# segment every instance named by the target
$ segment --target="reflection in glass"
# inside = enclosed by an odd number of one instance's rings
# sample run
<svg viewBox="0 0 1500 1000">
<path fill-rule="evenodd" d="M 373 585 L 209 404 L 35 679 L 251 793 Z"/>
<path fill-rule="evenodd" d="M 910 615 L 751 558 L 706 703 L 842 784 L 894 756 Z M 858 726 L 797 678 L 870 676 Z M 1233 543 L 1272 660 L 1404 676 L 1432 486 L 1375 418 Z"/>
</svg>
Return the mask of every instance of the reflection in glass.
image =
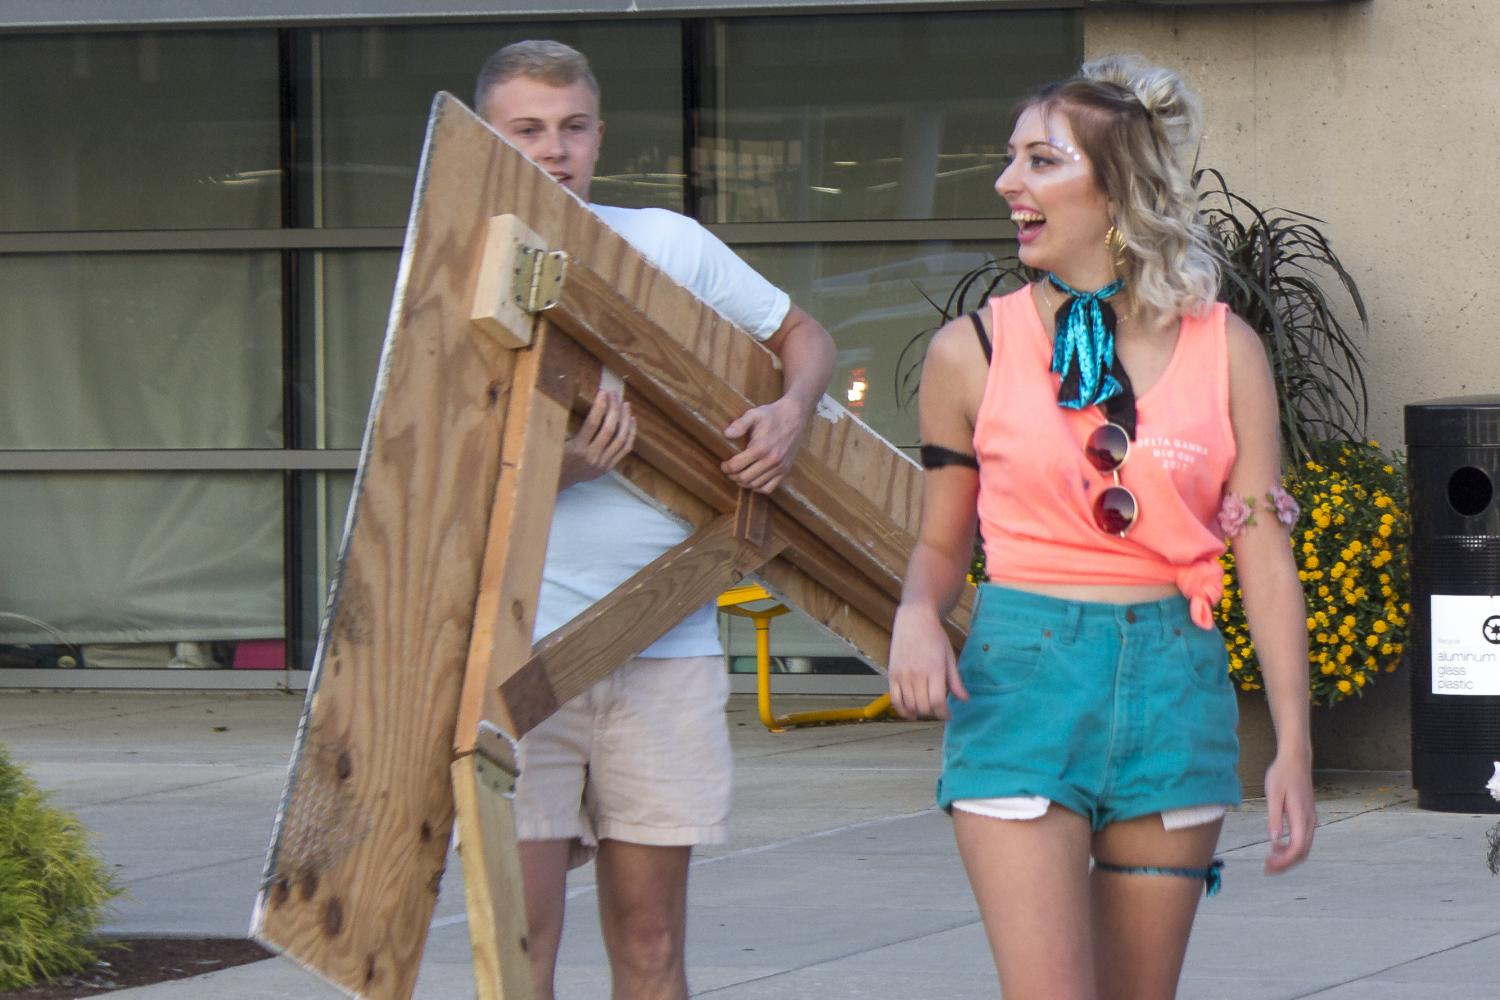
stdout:
<svg viewBox="0 0 1500 1000">
<path fill-rule="evenodd" d="M 298 364 L 296 394 L 301 432 L 298 446 L 306 448 L 356 449 L 361 446 L 387 323 L 399 254 L 396 250 L 309 252 L 300 257 L 302 316 L 298 331 Z"/>
<path fill-rule="evenodd" d="M 283 633 L 283 487 L 280 473 L 140 473 L 10 473 L 0 479 L 0 565 L 26 571 L 0 574 L 0 665 L 86 667 L 233 666 L 236 642 L 280 640 Z M 51 657 L 26 655 L 37 647 L 53 649 Z"/>
<path fill-rule="evenodd" d="M 0 255 L 0 449 L 179 448 L 274 448 L 282 446 L 281 279 L 278 256 L 264 253 L 155 253 L 143 254 Z"/>
<path fill-rule="evenodd" d="M 992 189 L 1007 141 L 1009 108 L 1041 82 L 1063 76 L 1075 69 L 1079 45 L 1076 13 L 992 11 L 729 19 L 712 24 L 714 72 L 706 76 L 701 132 L 694 152 L 702 219 L 718 223 L 887 219 L 993 218 L 1004 212 Z"/>
<path fill-rule="evenodd" d="M 549 38 L 572 45 L 587 55 L 603 92 L 602 115 L 609 127 L 596 175 L 592 196 L 603 203 L 632 207 L 657 206 L 681 210 L 684 178 L 680 28 L 675 21 L 507 23 L 484 25 L 401 26 L 327 29 L 306 34 L 303 58 L 306 132 L 299 144 L 314 160 L 312 191 L 303 194 L 310 209 L 303 224 L 334 228 L 405 225 L 430 105 L 435 92 L 446 89 L 469 105 L 479 67 L 496 48 L 526 38 Z"/>
<path fill-rule="evenodd" d="M 839 354 L 829 393 L 889 441 L 913 449 L 917 442 L 915 405 L 900 398 L 896 385 L 900 355 L 912 338 L 938 324 L 940 317 L 923 293 L 941 304 L 964 273 L 984 263 L 992 253 L 1002 255 L 1014 246 L 998 240 L 993 243 L 955 242 L 818 244 L 782 246 L 741 246 L 734 248 L 750 264 L 789 293 L 793 300 L 817 319 L 833 334 Z M 907 365 L 920 358 L 920 352 L 906 358 Z"/>
<path fill-rule="evenodd" d="M 841 675 L 871 675 L 877 673 L 843 641 L 831 633 L 815 620 L 796 608 L 790 608 L 787 612 L 768 621 L 771 673 Z M 755 674 L 757 670 L 756 624 L 751 618 L 721 611 L 719 616 L 720 634 L 731 673 Z M 779 602 L 770 600 L 751 603 L 750 607 L 757 611 L 777 607 Z"/>
<path fill-rule="evenodd" d="M 29 231 L 224 228 L 274 228 L 280 224 L 281 176 L 277 45 L 272 31 L 182 31 L 0 36 L 0 145 L 0 231 Z"/>
<path fill-rule="evenodd" d="M 351 499 L 354 472 L 296 473 L 294 485 L 295 502 L 296 590 L 296 631 L 289 666 L 295 669 L 312 669 L 319 629 L 332 583 L 335 577 Z"/>
</svg>

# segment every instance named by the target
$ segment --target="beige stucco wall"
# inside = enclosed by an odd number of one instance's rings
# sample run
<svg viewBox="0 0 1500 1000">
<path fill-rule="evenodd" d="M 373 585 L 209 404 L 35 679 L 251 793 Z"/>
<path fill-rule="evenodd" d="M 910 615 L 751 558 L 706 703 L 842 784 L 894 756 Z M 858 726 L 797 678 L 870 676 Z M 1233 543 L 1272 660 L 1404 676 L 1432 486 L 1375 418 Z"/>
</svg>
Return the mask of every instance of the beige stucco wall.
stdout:
<svg viewBox="0 0 1500 1000">
<path fill-rule="evenodd" d="M 1500 3 L 1488 0 L 1357 0 L 1348 3 L 1165 11 L 1090 12 L 1085 19 L 1085 49 L 1089 56 L 1132 50 L 1181 71 L 1204 99 L 1207 127 L 1200 163 L 1222 169 L 1233 187 L 1261 206 L 1284 206 L 1318 216 L 1364 295 L 1372 319 L 1366 364 L 1371 388 L 1371 432 L 1384 443 L 1401 444 L 1404 403 L 1459 394 L 1500 392 L 1500 93 Z"/>
</svg>

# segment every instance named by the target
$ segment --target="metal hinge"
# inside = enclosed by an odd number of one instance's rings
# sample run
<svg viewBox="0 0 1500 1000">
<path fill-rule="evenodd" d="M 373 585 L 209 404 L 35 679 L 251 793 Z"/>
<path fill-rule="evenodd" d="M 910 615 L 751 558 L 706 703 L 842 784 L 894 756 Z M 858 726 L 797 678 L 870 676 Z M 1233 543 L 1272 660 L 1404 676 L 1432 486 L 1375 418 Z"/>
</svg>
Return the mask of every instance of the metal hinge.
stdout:
<svg viewBox="0 0 1500 1000">
<path fill-rule="evenodd" d="M 566 251 L 550 251 L 538 248 L 520 247 L 517 253 L 513 284 L 513 298 L 517 306 L 530 313 L 547 310 L 558 303 L 569 257 Z"/>
<path fill-rule="evenodd" d="M 490 722 L 483 720 L 479 724 L 474 750 L 475 773 L 479 782 L 498 794 L 507 796 L 513 795 L 519 771 L 516 758 L 516 742 Z"/>
</svg>

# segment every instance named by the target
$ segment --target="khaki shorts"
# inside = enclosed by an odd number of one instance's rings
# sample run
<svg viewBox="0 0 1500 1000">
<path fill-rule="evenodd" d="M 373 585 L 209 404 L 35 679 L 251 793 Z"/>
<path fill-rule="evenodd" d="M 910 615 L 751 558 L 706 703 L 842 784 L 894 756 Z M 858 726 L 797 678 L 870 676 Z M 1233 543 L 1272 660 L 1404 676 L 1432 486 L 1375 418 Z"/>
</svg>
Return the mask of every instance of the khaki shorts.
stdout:
<svg viewBox="0 0 1500 1000">
<path fill-rule="evenodd" d="M 602 838 L 660 847 L 725 843 L 731 792 L 732 764 L 725 711 L 730 683 L 722 657 L 709 657 L 633 659 L 525 735 L 519 743 L 520 772 L 514 801 L 518 840 L 574 840 L 570 865 L 586 863 Z"/>
</svg>

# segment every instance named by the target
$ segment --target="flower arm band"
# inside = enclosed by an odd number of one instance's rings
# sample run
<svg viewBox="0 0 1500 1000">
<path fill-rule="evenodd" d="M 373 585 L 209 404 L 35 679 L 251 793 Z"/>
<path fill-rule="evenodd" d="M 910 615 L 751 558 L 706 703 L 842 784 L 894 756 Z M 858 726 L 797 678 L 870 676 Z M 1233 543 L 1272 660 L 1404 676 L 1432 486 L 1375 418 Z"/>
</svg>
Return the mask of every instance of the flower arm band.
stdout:
<svg viewBox="0 0 1500 1000">
<path fill-rule="evenodd" d="M 1231 494 L 1225 494 L 1218 515 L 1218 523 L 1225 538 L 1236 538 L 1243 534 L 1246 528 L 1256 524 L 1255 515 L 1257 498 L 1250 496 L 1242 497 Z M 1264 496 L 1266 508 L 1274 513 L 1277 520 L 1289 531 L 1300 517 L 1300 507 L 1294 498 L 1279 485 L 1271 488 Z"/>
<path fill-rule="evenodd" d="M 969 455 L 938 445 L 922 444 L 919 449 L 921 462 L 924 469 L 936 469 L 952 465 L 967 467 L 977 471 L 979 467 L 977 459 L 974 455 Z"/>
</svg>

